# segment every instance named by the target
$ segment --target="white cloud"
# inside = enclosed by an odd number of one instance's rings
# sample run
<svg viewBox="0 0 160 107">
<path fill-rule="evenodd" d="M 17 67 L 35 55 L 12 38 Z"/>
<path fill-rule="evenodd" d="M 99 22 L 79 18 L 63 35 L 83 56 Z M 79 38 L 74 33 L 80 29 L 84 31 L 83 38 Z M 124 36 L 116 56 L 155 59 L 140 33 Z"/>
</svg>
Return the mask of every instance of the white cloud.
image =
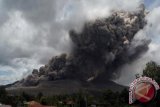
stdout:
<svg viewBox="0 0 160 107">
<path fill-rule="evenodd" d="M 25 77 L 30 73 L 31 73 L 33 68 L 38 67 L 42 66 L 41 65 L 37 65 L 37 61 L 36 63 L 35 60 L 23 58 L 15 58 L 15 59 L 11 61 L 12 65 L 13 66 L 4 65 L 0 65 L 0 71 L 2 72 L 0 76 L 0 85 L 3 84 L 11 83 L 17 80 L 19 80 Z"/>
<path fill-rule="evenodd" d="M 0 84 L 11 82 L 21 78 L 23 74 L 26 74 L 27 72 L 31 72 L 31 69 L 38 68 L 41 64 L 45 64 L 52 56 L 65 52 L 70 52 L 71 42 L 68 33 L 69 29 L 80 29 L 86 21 L 95 19 L 101 17 L 105 17 L 109 15 L 111 10 L 123 10 L 134 11 L 138 7 L 142 0 L 0 0 L 0 17 L 2 17 L 0 20 L 0 72 L 4 71 L 8 71 L 12 72 L 11 75 L 5 76 L 7 75 L 0 76 Z"/>
</svg>

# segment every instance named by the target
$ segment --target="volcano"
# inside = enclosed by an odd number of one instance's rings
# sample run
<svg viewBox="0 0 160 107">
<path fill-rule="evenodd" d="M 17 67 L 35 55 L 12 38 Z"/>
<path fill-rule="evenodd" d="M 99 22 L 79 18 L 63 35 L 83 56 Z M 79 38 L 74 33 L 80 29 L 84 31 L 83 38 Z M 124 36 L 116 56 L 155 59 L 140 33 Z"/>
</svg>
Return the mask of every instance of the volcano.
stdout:
<svg viewBox="0 0 160 107">
<path fill-rule="evenodd" d="M 133 12 L 121 11 L 113 12 L 111 16 L 107 18 L 98 19 L 93 21 L 86 22 L 81 32 L 76 32 L 75 30 L 71 30 L 68 32 L 72 41 L 73 45 L 70 54 L 62 54 L 58 56 L 53 57 L 47 64 L 43 66 L 38 69 L 34 69 L 30 75 L 23 79 L 15 83 L 8 86 L 7 88 L 8 92 L 16 94 L 23 91 L 30 94 L 35 94 L 42 91 L 44 95 L 60 94 L 73 93 L 77 92 L 80 90 L 98 91 L 106 89 L 110 89 L 116 91 L 120 91 L 126 87 L 118 84 L 112 81 L 119 73 L 119 69 L 125 64 L 133 61 L 140 57 L 142 54 L 148 50 L 148 46 L 150 42 L 148 39 L 134 38 L 138 31 L 142 30 L 146 24 L 145 17 L 146 14 L 144 6 L 140 6 L 138 10 Z"/>
</svg>

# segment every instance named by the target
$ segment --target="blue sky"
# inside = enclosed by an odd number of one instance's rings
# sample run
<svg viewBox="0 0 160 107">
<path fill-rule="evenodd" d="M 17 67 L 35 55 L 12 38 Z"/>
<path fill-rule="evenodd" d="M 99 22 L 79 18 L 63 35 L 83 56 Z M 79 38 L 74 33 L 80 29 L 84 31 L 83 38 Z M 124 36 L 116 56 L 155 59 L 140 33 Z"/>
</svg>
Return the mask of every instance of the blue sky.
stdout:
<svg viewBox="0 0 160 107">
<path fill-rule="evenodd" d="M 152 9 L 157 7 L 160 6 L 160 1 L 158 0 L 144 0 L 145 5 L 147 9 L 152 10 Z"/>
<path fill-rule="evenodd" d="M 154 2 L 157 0 L 145 0 L 145 6 L 148 7 Z"/>
</svg>

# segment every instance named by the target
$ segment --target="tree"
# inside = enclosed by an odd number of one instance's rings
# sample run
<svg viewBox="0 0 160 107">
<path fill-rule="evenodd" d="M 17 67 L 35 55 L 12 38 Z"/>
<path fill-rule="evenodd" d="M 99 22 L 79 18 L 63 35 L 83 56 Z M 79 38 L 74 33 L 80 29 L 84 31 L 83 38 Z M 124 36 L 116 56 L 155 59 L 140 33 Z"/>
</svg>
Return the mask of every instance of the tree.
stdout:
<svg viewBox="0 0 160 107">
<path fill-rule="evenodd" d="M 106 106 L 111 107 L 111 106 L 114 107 L 118 107 L 116 105 L 118 102 L 119 93 L 115 93 L 110 90 L 106 90 L 103 94 L 103 98 L 104 102 L 103 102 Z"/>
<path fill-rule="evenodd" d="M 150 63 L 149 61 L 146 65 L 146 67 L 143 71 L 143 76 L 145 76 L 149 77 L 153 79 L 158 83 L 160 83 L 160 68 L 159 64 L 158 66 L 156 62 L 152 61 Z M 159 104 L 160 96 L 159 98 L 160 94 L 160 92 L 158 89 L 157 93 L 156 98 L 151 102 L 147 105 L 144 105 L 144 107 L 156 107 L 157 104 L 157 107 L 158 107 L 160 103 Z"/>
<path fill-rule="evenodd" d="M 47 98 L 45 97 L 41 97 L 40 102 L 41 104 L 46 105 L 47 105 Z"/>
<path fill-rule="evenodd" d="M 8 102 L 7 97 L 7 93 L 5 89 L 5 87 L 1 86 L 0 89 L 0 101 L 1 103 L 5 103 L 6 104 Z"/>
<path fill-rule="evenodd" d="M 146 67 L 143 71 L 143 76 L 146 76 L 151 78 L 155 80 L 156 82 L 160 83 L 160 66 L 158 65 L 153 61 L 149 62 L 146 64 Z"/>
<path fill-rule="evenodd" d="M 129 92 L 126 88 L 122 90 L 120 94 L 119 99 L 120 103 L 124 104 L 128 104 L 129 100 Z"/>
<path fill-rule="evenodd" d="M 43 96 L 43 95 L 40 91 L 37 95 L 37 97 L 36 97 L 39 102 L 40 100 Z"/>
<path fill-rule="evenodd" d="M 0 89 L 0 98 L 8 96 L 7 95 L 7 91 L 6 93 L 5 87 L 1 86 Z"/>
</svg>

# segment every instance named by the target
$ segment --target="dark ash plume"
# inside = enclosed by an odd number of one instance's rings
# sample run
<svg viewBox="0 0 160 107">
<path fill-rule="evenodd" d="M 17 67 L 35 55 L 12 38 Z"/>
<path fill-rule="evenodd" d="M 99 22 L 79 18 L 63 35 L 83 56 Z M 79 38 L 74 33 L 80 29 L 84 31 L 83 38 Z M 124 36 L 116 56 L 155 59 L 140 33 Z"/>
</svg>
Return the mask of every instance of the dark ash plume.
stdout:
<svg viewBox="0 0 160 107">
<path fill-rule="evenodd" d="M 148 49 L 149 40 L 143 40 L 142 39 L 141 44 L 135 46 L 134 43 L 135 45 L 134 37 L 137 32 L 144 27 L 146 23 L 144 19 L 145 15 L 143 8 L 138 12 L 134 13 L 115 12 L 111 17 L 110 17 L 106 19 L 101 19 L 94 22 L 92 22 L 86 23 L 81 33 L 77 33 L 74 31 L 70 31 L 70 36 L 74 44 L 72 63 L 75 67 L 74 73 L 75 71 L 78 75 L 77 74 L 76 78 L 79 77 L 86 80 L 90 77 L 96 77 L 99 73 L 104 72 L 106 73 L 106 78 L 111 78 L 116 71 L 118 71 L 115 69 L 121 66 L 121 65 L 131 61 L 137 58 L 140 54 Z"/>
<path fill-rule="evenodd" d="M 24 80 L 22 80 L 28 83 L 31 82 L 33 84 L 38 84 L 38 82 L 46 80 L 53 81 L 53 80 L 69 78 L 72 79 L 76 79 L 84 81 L 91 81 L 95 79 L 100 77 L 110 79 L 114 78 L 114 74 L 117 74 L 118 70 L 123 64 L 128 63 L 134 60 L 140 56 L 144 52 L 148 49 L 148 45 L 151 41 L 143 39 L 135 40 L 134 41 L 134 37 L 138 31 L 142 29 L 146 24 L 144 7 L 137 12 L 127 13 L 129 12 L 114 12 L 109 18 L 99 19 L 95 20 L 95 22 L 89 22 L 85 24 L 83 29 L 81 33 L 78 33 L 73 30 L 72 29 L 69 33 L 74 46 L 70 55 L 63 54 L 60 56 L 53 57 L 48 64 L 40 68 L 38 73 L 34 70 L 33 74 Z M 140 42 L 140 45 L 135 43 Z M 36 78 L 37 79 L 33 79 L 33 77 Z"/>
</svg>

